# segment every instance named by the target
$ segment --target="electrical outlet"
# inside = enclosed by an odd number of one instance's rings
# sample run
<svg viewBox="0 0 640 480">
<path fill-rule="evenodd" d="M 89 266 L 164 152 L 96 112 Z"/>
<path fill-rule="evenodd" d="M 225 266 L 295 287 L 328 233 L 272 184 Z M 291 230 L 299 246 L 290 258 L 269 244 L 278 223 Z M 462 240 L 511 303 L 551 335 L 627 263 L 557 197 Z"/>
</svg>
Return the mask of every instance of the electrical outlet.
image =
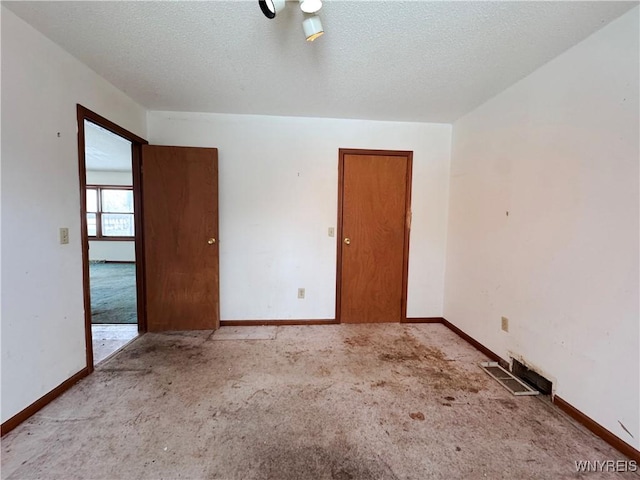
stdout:
<svg viewBox="0 0 640 480">
<path fill-rule="evenodd" d="M 329 227 L 328 230 L 328 236 L 330 237 L 334 237 L 335 235 L 335 231 L 334 227 Z"/>
<path fill-rule="evenodd" d="M 510 331 L 509 330 L 509 320 L 508 318 L 503 316 L 502 318 L 501 316 L 501 329 L 506 332 Z"/>
<path fill-rule="evenodd" d="M 59 238 L 60 244 L 69 244 L 69 229 L 65 227 L 59 229 Z"/>
<path fill-rule="evenodd" d="M 297 298 L 300 299 L 304 299 L 305 297 L 305 288 L 298 288 L 298 293 Z"/>
</svg>

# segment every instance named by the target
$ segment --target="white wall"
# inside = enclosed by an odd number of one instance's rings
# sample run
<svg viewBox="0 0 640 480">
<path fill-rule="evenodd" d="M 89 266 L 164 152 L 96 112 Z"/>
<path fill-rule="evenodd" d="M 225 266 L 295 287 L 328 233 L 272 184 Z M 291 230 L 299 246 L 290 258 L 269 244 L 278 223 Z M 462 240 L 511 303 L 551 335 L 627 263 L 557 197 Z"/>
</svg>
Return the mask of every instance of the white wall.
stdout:
<svg viewBox="0 0 640 480">
<path fill-rule="evenodd" d="M 85 367 L 84 316 L 83 311 L 76 111 L 77 102 L 141 136 L 146 136 L 144 109 L 7 10 L 1 6 L 2 134 L 2 264 L 1 339 L 2 381 L 2 423 Z M 70 244 L 58 245 L 58 228 L 64 226 L 70 229 Z"/>
<path fill-rule="evenodd" d="M 639 8 L 635 8 L 466 116 L 454 123 L 444 317 L 504 358 L 518 356 L 555 381 L 558 395 L 636 448 L 640 447 L 639 342 L 639 61 Z M 510 333 L 500 331 L 501 315 L 510 318 Z M 617 422 L 622 422 L 636 439 L 631 438 Z"/>
<path fill-rule="evenodd" d="M 447 197 L 451 125 L 259 116 L 150 112 L 148 116 L 149 141 L 155 144 L 210 147 L 219 148 L 220 262 L 221 319 L 326 319 L 335 317 L 336 259 L 336 239 L 328 236 L 328 227 L 337 227 L 338 148 L 414 150 L 412 197 L 413 221 L 411 234 L 407 314 L 411 317 L 442 316 Z M 306 299 L 297 299 L 297 287 L 306 288 Z"/>
<path fill-rule="evenodd" d="M 113 186 L 117 185 L 122 186 L 132 186 L 133 184 L 132 171 L 115 171 L 93 170 L 86 170 L 86 181 L 87 185 L 109 185 Z"/>
<path fill-rule="evenodd" d="M 135 241 L 109 241 L 89 240 L 89 259 L 92 261 L 118 261 L 135 262 Z M 132 172 L 116 171 L 86 170 L 86 181 L 88 185 L 107 185 L 114 186 L 116 185 L 129 186 L 133 185 Z"/>
<path fill-rule="evenodd" d="M 135 262 L 135 242 L 122 240 L 112 241 L 89 240 L 89 261 L 96 261 L 129 262 Z"/>
</svg>

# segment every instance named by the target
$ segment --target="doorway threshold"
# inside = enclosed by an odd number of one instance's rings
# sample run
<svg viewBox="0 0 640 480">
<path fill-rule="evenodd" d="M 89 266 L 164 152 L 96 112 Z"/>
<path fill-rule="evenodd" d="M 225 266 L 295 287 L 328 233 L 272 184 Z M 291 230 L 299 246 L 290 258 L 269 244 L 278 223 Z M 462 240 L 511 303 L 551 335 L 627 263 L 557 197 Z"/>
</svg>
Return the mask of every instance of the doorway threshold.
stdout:
<svg viewBox="0 0 640 480">
<path fill-rule="evenodd" d="M 110 357 L 132 341 L 138 337 L 138 324 L 91 324 L 94 355 L 94 364 L 97 365 Z"/>
</svg>

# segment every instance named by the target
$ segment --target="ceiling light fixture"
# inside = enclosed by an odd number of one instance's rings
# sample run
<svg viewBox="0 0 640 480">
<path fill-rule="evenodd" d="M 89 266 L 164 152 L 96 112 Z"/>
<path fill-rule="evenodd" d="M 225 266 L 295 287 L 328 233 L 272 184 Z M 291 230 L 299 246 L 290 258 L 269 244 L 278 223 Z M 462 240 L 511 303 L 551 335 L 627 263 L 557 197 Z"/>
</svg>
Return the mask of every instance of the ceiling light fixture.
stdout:
<svg viewBox="0 0 640 480">
<path fill-rule="evenodd" d="M 322 0 L 298 0 L 300 8 L 305 15 L 302 26 L 307 41 L 312 41 L 324 34 L 324 32 L 320 18 L 316 14 L 322 7 Z M 258 0 L 259 6 L 262 12 L 267 18 L 272 19 L 286 7 L 286 0 Z"/>
<path fill-rule="evenodd" d="M 267 18 L 272 19 L 281 11 L 285 8 L 286 4 L 285 0 L 259 0 L 259 5 L 262 12 Z"/>
<path fill-rule="evenodd" d="M 300 5 L 300 9 L 305 13 L 315 13 L 319 11 L 322 7 L 322 0 L 299 0 Z"/>
<path fill-rule="evenodd" d="M 305 36 L 307 41 L 313 41 L 317 38 L 324 34 L 323 28 L 320 19 L 317 15 L 315 15 L 305 19 L 303 22 L 303 28 Z"/>
</svg>

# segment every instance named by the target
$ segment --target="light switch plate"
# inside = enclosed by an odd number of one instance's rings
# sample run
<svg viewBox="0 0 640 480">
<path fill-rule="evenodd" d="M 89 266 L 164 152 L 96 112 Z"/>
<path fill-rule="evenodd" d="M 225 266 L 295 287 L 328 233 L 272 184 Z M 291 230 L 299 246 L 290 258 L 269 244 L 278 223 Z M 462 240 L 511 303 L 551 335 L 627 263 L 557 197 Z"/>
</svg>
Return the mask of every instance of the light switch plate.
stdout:
<svg viewBox="0 0 640 480">
<path fill-rule="evenodd" d="M 69 244 L 69 229 L 65 227 L 63 227 L 59 229 L 59 238 L 60 244 Z"/>
<path fill-rule="evenodd" d="M 335 231 L 334 227 L 329 227 L 328 230 L 328 236 L 330 237 L 334 237 L 335 235 Z"/>
<path fill-rule="evenodd" d="M 502 318 L 501 316 L 501 329 L 506 332 L 510 331 L 509 330 L 509 320 L 508 318 L 503 316 Z"/>
</svg>

